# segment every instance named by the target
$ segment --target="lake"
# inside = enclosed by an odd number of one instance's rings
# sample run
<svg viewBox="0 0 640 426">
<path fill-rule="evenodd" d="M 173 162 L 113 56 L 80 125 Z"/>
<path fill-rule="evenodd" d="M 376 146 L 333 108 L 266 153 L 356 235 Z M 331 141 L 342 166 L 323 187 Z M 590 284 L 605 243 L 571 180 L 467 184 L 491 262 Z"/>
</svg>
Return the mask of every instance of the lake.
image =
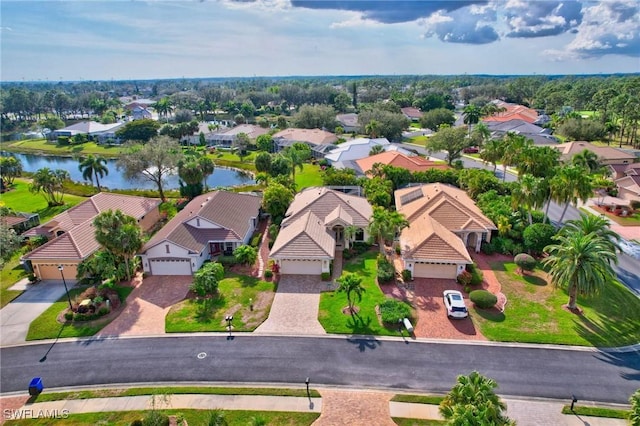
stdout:
<svg viewBox="0 0 640 426">
<path fill-rule="evenodd" d="M 39 169 L 47 167 L 53 170 L 58 169 L 63 169 L 69 172 L 73 181 L 91 183 L 83 179 L 82 174 L 78 167 L 79 161 L 69 157 L 35 155 L 31 154 L 7 153 L 3 152 L 2 155 L 14 156 L 21 161 L 25 172 L 35 172 Z M 122 174 L 116 167 L 116 160 L 109 159 L 106 164 L 109 174 L 100 179 L 100 186 L 112 189 L 157 189 L 156 185 L 152 182 L 145 180 L 134 181 L 125 179 Z M 213 174 L 208 177 L 207 184 L 210 188 L 235 186 L 240 185 L 248 185 L 256 183 L 251 174 L 235 169 L 216 167 Z M 166 177 L 164 189 L 180 189 L 177 174 Z"/>
</svg>

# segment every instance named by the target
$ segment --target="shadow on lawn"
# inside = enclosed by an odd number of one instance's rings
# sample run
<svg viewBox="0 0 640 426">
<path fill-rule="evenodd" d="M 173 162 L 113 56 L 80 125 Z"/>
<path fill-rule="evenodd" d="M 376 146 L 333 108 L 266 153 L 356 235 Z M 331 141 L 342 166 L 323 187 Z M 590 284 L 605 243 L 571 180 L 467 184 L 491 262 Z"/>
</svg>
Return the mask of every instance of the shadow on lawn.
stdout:
<svg viewBox="0 0 640 426">
<path fill-rule="evenodd" d="M 249 287 L 255 287 L 259 281 L 254 277 L 252 277 L 248 275 L 230 274 L 229 278 L 232 278 L 238 281 L 242 287 L 246 288 Z"/>
<path fill-rule="evenodd" d="M 599 347 L 611 347 L 622 346 L 632 343 L 630 342 L 620 341 L 617 336 L 635 336 L 640 338 L 640 328 L 637 322 L 625 320 L 624 318 L 607 316 L 608 315 L 597 314 L 598 322 L 595 322 L 583 314 L 576 314 L 574 320 L 574 328 L 577 334 L 594 346 Z"/>
<path fill-rule="evenodd" d="M 496 308 L 486 309 L 481 309 L 476 306 L 473 307 L 475 313 L 484 319 L 493 322 L 504 322 L 506 318 L 505 313 L 501 312 Z"/>
<path fill-rule="evenodd" d="M 196 307 L 195 318 L 198 323 L 207 323 L 211 322 L 217 311 L 224 307 L 225 299 L 223 295 L 219 295 L 214 298 L 203 299 L 195 301 L 197 305 Z"/>
</svg>

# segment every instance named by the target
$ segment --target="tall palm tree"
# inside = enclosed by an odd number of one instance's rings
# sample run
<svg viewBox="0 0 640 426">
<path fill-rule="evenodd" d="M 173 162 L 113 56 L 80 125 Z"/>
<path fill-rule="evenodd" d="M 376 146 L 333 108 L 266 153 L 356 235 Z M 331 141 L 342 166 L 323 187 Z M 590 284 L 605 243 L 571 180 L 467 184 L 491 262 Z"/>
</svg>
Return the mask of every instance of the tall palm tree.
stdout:
<svg viewBox="0 0 640 426">
<path fill-rule="evenodd" d="M 381 128 L 381 123 L 376 120 L 371 120 L 365 127 L 365 133 L 371 138 L 377 138 L 380 136 Z"/>
<path fill-rule="evenodd" d="M 213 173 L 215 169 L 215 165 L 212 159 L 205 155 L 203 155 L 198 159 L 198 163 L 203 175 L 203 187 L 205 191 L 208 191 L 207 178 Z"/>
<path fill-rule="evenodd" d="M 572 164 L 584 167 L 590 174 L 598 172 L 601 168 L 601 164 L 598 155 L 592 151 L 586 149 L 581 152 L 574 155 L 571 160 Z"/>
<path fill-rule="evenodd" d="M 508 132 L 503 139 L 503 155 L 501 159 L 504 169 L 503 182 L 506 178 L 506 170 L 508 166 L 517 166 L 521 155 L 530 143 L 524 136 L 509 132 Z"/>
<path fill-rule="evenodd" d="M 494 139 L 490 139 L 484 146 L 482 150 L 479 155 L 482 160 L 486 163 L 490 163 L 494 165 L 494 175 L 497 168 L 497 163 L 504 155 L 504 144 L 502 141 Z"/>
<path fill-rule="evenodd" d="M 481 375 L 477 371 L 473 371 L 467 376 L 461 375 L 457 377 L 457 382 L 441 403 L 439 408 L 440 414 L 449 422 L 446 424 L 459 425 L 511 425 L 516 424 L 502 413 L 507 407 L 493 391 L 498 385 L 494 380 Z"/>
<path fill-rule="evenodd" d="M 93 178 L 95 177 L 96 188 L 100 191 L 100 185 L 99 178 L 103 177 L 109 173 L 108 167 L 106 166 L 107 160 L 102 157 L 98 156 L 89 155 L 83 160 L 79 164 L 79 169 L 82 173 L 83 179 L 90 180 L 93 184 Z"/>
<path fill-rule="evenodd" d="M 524 207 L 527 212 L 530 226 L 533 223 L 531 211 L 542 206 L 545 200 L 545 195 L 543 182 L 543 178 L 537 178 L 529 174 L 525 174 L 520 177 L 518 183 L 514 187 L 512 191 L 512 201 L 515 207 L 520 206 Z"/>
<path fill-rule="evenodd" d="M 622 251 L 619 245 L 621 238 L 619 234 L 610 229 L 609 221 L 601 217 L 594 215 L 581 213 L 579 219 L 569 220 L 562 229 L 562 233 L 580 233 L 585 235 L 590 234 L 594 234 L 603 240 L 604 243 L 609 245 L 610 251 L 618 253 Z"/>
<path fill-rule="evenodd" d="M 473 125 L 478 123 L 482 115 L 482 111 L 481 108 L 474 104 L 468 104 L 463 110 L 463 122 L 468 125 L 468 135 L 471 136 L 471 129 Z"/>
<path fill-rule="evenodd" d="M 362 295 L 366 290 L 362 285 L 362 277 L 354 273 L 348 272 L 344 272 L 339 279 L 335 280 L 340 284 L 336 292 L 342 292 L 346 293 L 348 304 L 349 311 L 352 315 L 355 313 L 354 308 L 354 302 L 351 297 L 352 293 L 357 297 L 358 301 L 361 301 Z"/>
<path fill-rule="evenodd" d="M 385 240 L 393 240 L 396 233 L 409 226 L 409 224 L 404 215 L 396 211 L 391 211 L 379 206 L 374 206 L 373 212 L 369 224 L 368 230 L 369 234 L 379 242 L 380 253 L 384 253 Z"/>
<path fill-rule="evenodd" d="M 291 166 L 292 180 L 295 186 L 295 180 L 296 168 L 299 168 L 300 171 L 303 171 L 303 167 L 304 163 L 308 158 L 311 153 L 307 150 L 301 149 L 294 144 L 283 151 L 283 155 L 289 162 Z"/>
<path fill-rule="evenodd" d="M 549 267 L 549 274 L 555 286 L 566 288 L 569 297 L 568 308 L 573 310 L 577 308 L 577 294 L 588 295 L 597 294 L 602 288 L 613 280 L 615 275 L 611 265 L 617 263 L 617 254 L 611 250 L 610 243 L 603 238 L 594 233 L 584 234 L 580 232 L 562 232 L 553 238 L 557 243 L 546 247 L 544 251 L 548 253 L 548 257 L 543 260 L 543 264 Z"/>
<path fill-rule="evenodd" d="M 576 205 L 578 200 L 585 202 L 593 194 L 593 185 L 591 180 L 582 167 L 570 165 L 559 168 L 556 174 L 550 181 L 550 199 L 565 205 L 559 221 L 562 222 L 569 204 L 572 203 Z"/>
<path fill-rule="evenodd" d="M 479 139 L 479 146 L 483 147 L 485 143 L 490 139 L 491 135 L 491 131 L 485 123 L 481 122 L 476 125 L 474 129 L 474 133 Z"/>
</svg>

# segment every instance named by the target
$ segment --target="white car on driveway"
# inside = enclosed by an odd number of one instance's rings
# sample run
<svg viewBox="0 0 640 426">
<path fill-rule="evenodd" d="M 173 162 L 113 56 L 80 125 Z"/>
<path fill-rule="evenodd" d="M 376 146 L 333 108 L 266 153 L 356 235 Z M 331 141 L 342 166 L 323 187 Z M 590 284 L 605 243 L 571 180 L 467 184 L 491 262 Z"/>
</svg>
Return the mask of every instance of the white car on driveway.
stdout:
<svg viewBox="0 0 640 426">
<path fill-rule="evenodd" d="M 468 317 L 468 311 L 466 307 L 462 293 L 460 291 L 452 290 L 445 290 L 443 294 L 444 303 L 448 318 L 458 318 L 460 319 Z"/>
</svg>

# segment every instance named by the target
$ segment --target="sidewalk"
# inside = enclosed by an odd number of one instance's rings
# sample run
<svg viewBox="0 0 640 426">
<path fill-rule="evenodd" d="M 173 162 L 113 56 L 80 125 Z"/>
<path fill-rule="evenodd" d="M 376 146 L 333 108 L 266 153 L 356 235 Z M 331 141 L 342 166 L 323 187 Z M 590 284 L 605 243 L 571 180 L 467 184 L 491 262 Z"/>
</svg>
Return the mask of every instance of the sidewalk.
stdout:
<svg viewBox="0 0 640 426">
<path fill-rule="evenodd" d="M 317 426 L 367 425 L 394 425 L 390 417 L 442 420 L 436 405 L 392 402 L 393 392 L 350 390 L 319 388 L 322 398 L 242 395 L 207 395 L 203 394 L 183 395 L 171 395 L 166 402 L 155 400 L 155 406 L 161 409 L 242 410 L 322 413 L 320 417 L 313 424 Z M 507 405 L 507 416 L 516 421 L 519 426 L 537 426 L 541 425 L 566 426 L 622 426 L 628 423 L 624 420 L 561 414 L 561 409 L 568 401 L 552 401 L 508 399 L 502 399 Z M 36 417 L 41 413 L 64 413 L 75 414 L 108 411 L 147 410 L 153 406 L 152 396 L 132 396 L 127 397 L 101 398 L 34 403 L 22 405 L 20 415 L 24 418 Z M 14 412 L 21 406 L 8 403 L 17 396 L 0 398 L 0 405 L 3 410 L 10 409 Z M 9 419 L 3 416 L 0 420 L 0 424 Z"/>
</svg>

